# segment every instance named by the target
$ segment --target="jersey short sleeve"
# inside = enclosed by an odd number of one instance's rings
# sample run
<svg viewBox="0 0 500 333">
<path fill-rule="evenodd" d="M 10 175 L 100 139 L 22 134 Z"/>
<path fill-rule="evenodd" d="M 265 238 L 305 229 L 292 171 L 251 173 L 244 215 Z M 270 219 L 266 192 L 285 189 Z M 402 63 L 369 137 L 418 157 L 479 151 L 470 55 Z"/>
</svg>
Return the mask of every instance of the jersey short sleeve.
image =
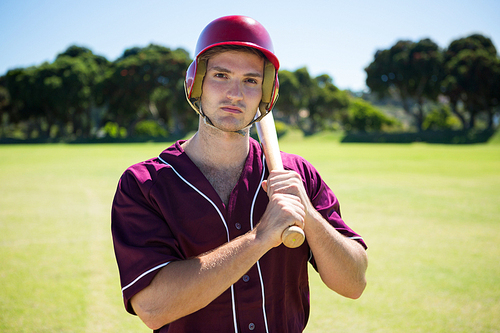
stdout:
<svg viewBox="0 0 500 333">
<path fill-rule="evenodd" d="M 134 313 L 130 301 L 133 295 L 148 286 L 158 271 L 172 261 L 182 259 L 182 255 L 179 251 L 174 238 L 158 207 L 150 194 L 151 189 L 158 178 L 158 173 L 162 171 L 159 164 L 150 160 L 133 166 L 126 170 L 120 179 L 113 202 L 112 211 L 112 230 L 115 253 L 119 269 L 122 291 L 127 311 Z"/>
</svg>

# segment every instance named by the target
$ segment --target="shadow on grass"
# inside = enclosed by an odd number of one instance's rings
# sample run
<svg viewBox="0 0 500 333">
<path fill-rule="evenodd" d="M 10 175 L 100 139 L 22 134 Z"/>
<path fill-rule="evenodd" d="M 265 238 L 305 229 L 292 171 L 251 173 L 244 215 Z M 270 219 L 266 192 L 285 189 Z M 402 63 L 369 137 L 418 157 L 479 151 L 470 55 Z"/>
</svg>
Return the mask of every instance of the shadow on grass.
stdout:
<svg viewBox="0 0 500 333">
<path fill-rule="evenodd" d="M 40 138 L 28 139 L 6 138 L 0 138 L 0 144 L 39 144 L 56 143 L 79 144 L 97 144 L 120 143 L 135 143 L 158 142 L 163 142 L 167 143 L 176 141 L 185 137 L 186 133 L 182 135 L 173 135 L 166 137 L 149 137 L 145 136 L 139 137 L 115 138 L 111 137 L 95 138 L 75 138 L 71 139 L 65 138 Z"/>
<path fill-rule="evenodd" d="M 342 143 L 406 143 L 421 142 L 441 144 L 470 144 L 487 143 L 496 132 L 493 128 L 488 130 L 471 130 L 449 131 L 428 131 L 416 132 L 394 133 L 385 133 L 381 132 L 373 133 L 359 133 L 348 132 L 341 140 Z"/>
<path fill-rule="evenodd" d="M 340 141 L 343 143 L 406 143 L 421 142 L 441 144 L 468 144 L 487 143 L 498 131 L 494 129 L 488 130 L 435 131 L 391 133 L 376 132 L 370 133 L 356 132 L 347 132 Z M 99 138 L 75 138 L 71 139 L 63 138 L 42 138 L 28 139 L 6 138 L 0 138 L 0 144 L 38 144 L 57 143 L 80 144 L 98 144 L 121 143 L 132 143 L 161 142 L 170 143 L 187 137 L 188 134 L 173 135 L 166 137 L 138 137 L 116 138 L 109 137 Z M 259 140 L 256 131 L 251 131 L 251 135 L 254 139 Z M 284 131 L 277 134 L 280 139 L 288 132 Z"/>
</svg>

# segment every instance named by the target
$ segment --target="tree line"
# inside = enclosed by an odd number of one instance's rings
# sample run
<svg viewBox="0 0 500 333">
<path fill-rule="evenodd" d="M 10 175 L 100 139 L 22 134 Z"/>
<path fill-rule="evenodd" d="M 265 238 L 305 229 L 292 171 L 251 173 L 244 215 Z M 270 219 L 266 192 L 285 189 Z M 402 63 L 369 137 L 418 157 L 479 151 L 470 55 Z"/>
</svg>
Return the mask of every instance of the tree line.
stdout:
<svg viewBox="0 0 500 333">
<path fill-rule="evenodd" d="M 192 60 L 187 51 L 152 44 L 147 46 L 126 49 L 118 59 L 111 61 L 82 46 L 72 46 L 56 56 L 55 60 L 31 67 L 12 69 L 0 78 L 1 137 L 44 138 L 97 138 L 105 136 L 121 137 L 146 135 L 154 136 L 182 135 L 197 128 L 197 114 L 186 104 L 183 86 L 185 71 Z M 425 105 L 444 97 L 451 111 L 462 123 L 463 129 L 474 128 L 477 114 L 486 113 L 490 120 L 488 126 L 493 126 L 493 114 L 498 111 L 499 97 L 499 59 L 492 41 L 482 35 L 473 35 L 453 42 L 443 51 L 428 38 L 418 42 L 400 41 L 389 49 L 377 52 L 372 63 L 366 68 L 367 76 L 366 82 L 371 91 L 381 98 L 391 97 L 399 100 L 404 108 L 414 119 L 415 128 L 422 130 L 427 121 L 446 128 L 440 116 L 425 109 Z M 355 96 L 351 92 L 338 89 L 329 75 L 310 76 L 306 67 L 292 71 L 280 70 L 280 95 L 275 110 L 277 118 L 300 129 L 306 134 L 328 129 L 340 129 L 367 132 L 400 129 L 401 123 L 363 99 Z"/>
<path fill-rule="evenodd" d="M 376 51 L 373 62 L 365 69 L 367 74 L 366 85 L 381 98 L 392 96 L 400 100 L 406 113 L 412 117 L 417 128 L 422 130 L 427 116 L 425 106 L 429 102 L 436 102 L 440 99 L 444 101 L 454 116 L 459 119 L 462 129 L 474 129 L 478 116 L 484 115 L 487 120 L 487 128 L 491 129 L 494 125 L 494 118 L 499 109 L 500 101 L 500 60 L 495 47 L 490 39 L 480 34 L 474 34 L 469 36 L 452 41 L 446 49 L 440 49 L 438 45 L 428 38 L 415 42 L 408 40 L 401 40 L 388 49 Z"/>
<path fill-rule="evenodd" d="M 188 52 L 182 49 L 172 50 L 166 47 L 152 44 L 142 48 L 136 47 L 125 50 L 122 56 L 112 62 L 84 47 L 72 46 L 58 55 L 52 63 L 47 62 L 37 66 L 10 70 L 0 78 L 0 110 L 2 114 L 2 136 L 11 135 L 16 131 L 23 137 L 33 137 L 92 138 L 105 136 L 120 137 L 145 135 L 154 136 L 182 135 L 197 128 L 197 115 L 188 105 L 185 99 L 183 84 L 186 69 L 191 62 Z M 380 130 L 384 126 L 391 126 L 397 122 L 361 99 L 354 101 L 348 92 L 339 90 L 328 75 L 312 77 L 306 68 L 301 68 L 293 72 L 285 70 L 280 71 L 280 97 L 275 111 L 284 122 L 297 126 L 307 134 L 330 128 L 341 122 L 346 127 L 363 130 Z M 355 113 L 350 115 L 347 110 L 351 104 Z"/>
<path fill-rule="evenodd" d="M 191 60 L 188 53 L 181 49 L 172 50 L 158 45 L 150 45 L 143 48 L 137 47 L 125 50 L 122 56 L 112 62 L 84 47 L 72 46 L 62 53 L 51 63 L 46 62 L 38 66 L 10 70 L 0 78 L 0 109 L 3 113 L 2 126 L 4 133 L 14 127 L 30 136 L 53 137 L 80 137 L 89 138 L 105 134 L 128 133 L 133 135 L 137 124 L 144 120 L 152 120 L 160 127 L 173 132 L 188 130 L 193 127 L 193 122 L 196 117 L 189 109 L 185 102 L 182 85 L 185 71 Z M 114 131 L 110 123 L 123 130 Z"/>
</svg>

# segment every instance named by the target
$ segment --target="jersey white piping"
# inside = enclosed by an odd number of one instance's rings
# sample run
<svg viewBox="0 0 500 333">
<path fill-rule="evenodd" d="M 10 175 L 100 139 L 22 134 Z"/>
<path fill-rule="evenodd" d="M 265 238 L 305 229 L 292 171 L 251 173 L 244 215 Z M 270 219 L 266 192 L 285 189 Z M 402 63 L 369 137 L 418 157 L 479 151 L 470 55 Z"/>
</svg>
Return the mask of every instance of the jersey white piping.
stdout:
<svg viewBox="0 0 500 333">
<path fill-rule="evenodd" d="M 169 166 L 179 178 L 198 193 L 209 202 L 211 203 L 218 213 L 225 227 L 227 236 L 227 241 L 230 242 L 230 238 L 229 231 L 228 227 L 223 215 L 214 202 L 183 177 L 177 172 L 173 166 L 168 163 L 159 156 L 158 155 L 159 160 L 163 163 Z M 232 307 L 233 317 L 233 321 L 235 333 L 238 333 L 236 314 L 235 298 L 234 291 L 234 287 L 232 284 L 230 288 L 231 290 Z"/>
<path fill-rule="evenodd" d="M 259 260 L 256 263 L 256 265 L 258 270 L 261 287 L 262 301 L 262 309 L 266 333 L 269 333 L 267 318 L 267 316 L 265 306 L 265 295 L 264 284 L 261 270 Z M 260 190 L 260 185 L 259 185 L 256 191 L 252 202 L 250 214 L 250 222 L 251 230 L 255 229 L 254 228 L 253 223 L 253 216 L 254 208 L 257 196 Z M 260 182 L 261 185 L 264 179 L 265 171 L 265 156 L 263 155 L 262 163 L 263 167 Z"/>
<path fill-rule="evenodd" d="M 167 262 L 162 264 L 161 264 L 145 272 L 139 276 L 133 281 L 126 286 L 122 288 L 122 293 L 138 281 L 143 277 L 148 274 L 169 264 L 171 262 Z"/>
</svg>

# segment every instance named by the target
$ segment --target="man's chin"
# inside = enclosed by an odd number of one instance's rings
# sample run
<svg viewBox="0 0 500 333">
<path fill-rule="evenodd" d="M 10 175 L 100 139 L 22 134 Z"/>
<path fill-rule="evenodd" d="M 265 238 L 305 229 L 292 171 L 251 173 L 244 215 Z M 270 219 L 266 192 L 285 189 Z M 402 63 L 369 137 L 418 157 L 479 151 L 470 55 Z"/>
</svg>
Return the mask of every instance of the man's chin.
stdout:
<svg viewBox="0 0 500 333">
<path fill-rule="evenodd" d="M 216 121 L 213 125 L 217 128 L 225 132 L 239 132 L 248 128 L 248 124 L 251 122 L 245 123 L 244 123 L 240 121 L 234 121 L 234 119 L 232 119 L 228 120 Z"/>
</svg>

